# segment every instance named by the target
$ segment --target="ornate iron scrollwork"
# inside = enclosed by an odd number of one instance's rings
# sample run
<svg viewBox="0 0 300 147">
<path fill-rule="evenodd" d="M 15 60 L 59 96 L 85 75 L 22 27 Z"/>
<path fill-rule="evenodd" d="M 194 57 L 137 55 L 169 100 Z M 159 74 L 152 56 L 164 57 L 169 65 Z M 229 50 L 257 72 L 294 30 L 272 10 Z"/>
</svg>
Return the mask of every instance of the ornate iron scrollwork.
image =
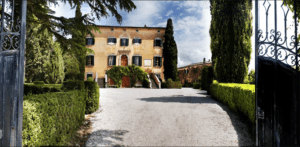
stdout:
<svg viewBox="0 0 300 147">
<path fill-rule="evenodd" d="M 16 17 L 18 18 L 15 17 L 20 15 L 15 15 L 17 11 L 16 12 L 15 5 L 15 0 L 3 0 L 0 2 L 1 8 L 1 15 L 0 36 L 0 47 L 1 45 L 0 51 L 13 50 L 19 50 L 20 48 L 20 40 L 21 22 L 20 17 Z"/>
<path fill-rule="evenodd" d="M 268 25 L 269 27 L 268 20 L 269 12 L 271 4 L 270 5 L 269 0 L 264 0 L 263 6 L 264 6 L 266 17 L 266 27 L 265 36 L 263 36 L 263 32 L 260 28 L 258 31 L 258 56 L 262 56 L 276 58 L 276 59 L 292 66 L 298 67 L 299 65 L 299 46 L 300 44 L 296 42 L 297 40 L 297 32 L 293 35 L 292 35 L 290 39 L 291 41 L 292 42 L 288 43 L 287 31 L 285 28 L 284 35 L 284 39 L 281 32 L 279 31 L 275 32 L 275 30 L 271 29 L 269 34 Z M 286 2 L 286 0 L 284 0 L 281 6 L 282 11 L 284 15 L 284 27 L 287 28 L 287 16 L 290 10 L 291 9 L 287 8 L 286 12 L 283 7 Z M 294 20 L 294 25 L 297 26 L 297 17 L 295 17 Z M 290 59 L 291 63 L 288 63 L 288 59 Z M 296 58 L 298 58 L 298 63 L 296 62 Z M 277 26 L 277 22 L 273 22 L 276 24 Z M 277 14 L 275 14 L 276 16 L 277 18 Z M 297 16 L 296 12 L 295 15 Z"/>
</svg>

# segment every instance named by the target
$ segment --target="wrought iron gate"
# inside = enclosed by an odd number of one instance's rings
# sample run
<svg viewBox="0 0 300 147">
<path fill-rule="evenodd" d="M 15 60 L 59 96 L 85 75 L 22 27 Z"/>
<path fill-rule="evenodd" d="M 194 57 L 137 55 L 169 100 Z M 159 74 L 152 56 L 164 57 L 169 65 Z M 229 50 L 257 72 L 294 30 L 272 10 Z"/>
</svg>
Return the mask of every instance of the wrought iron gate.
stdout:
<svg viewBox="0 0 300 147">
<path fill-rule="evenodd" d="M 300 146 L 299 121 L 299 94 L 300 90 L 299 73 L 299 45 L 297 41 L 297 17 L 294 18 L 294 27 L 295 31 L 291 38 L 287 37 L 287 16 L 289 9 L 282 4 L 287 2 L 286 0 L 277 2 L 277 0 L 272 0 L 274 4 L 274 22 L 268 22 L 269 14 L 273 12 L 270 11 L 271 4 L 268 0 L 260 1 L 260 3 L 264 8 L 264 13 L 266 17 L 266 28 L 265 32 L 259 29 L 259 5 L 258 0 L 255 0 L 255 51 L 256 85 L 255 89 L 256 91 L 256 146 Z M 277 27 L 277 21 L 284 24 L 284 37 L 281 37 L 281 33 Z M 279 18 L 276 12 L 282 12 L 284 15 L 284 20 L 276 20 Z M 277 4 L 282 3 L 281 7 L 282 11 L 277 10 Z M 268 29 L 270 25 L 274 25 L 274 29 L 270 30 L 270 34 Z M 292 0 L 296 7 L 296 2 L 299 0 Z M 296 9 L 293 14 L 296 16 Z"/>
<path fill-rule="evenodd" d="M 13 0 L 0 0 L 1 9 L 0 42 L 0 146 L 22 146 L 22 129 L 23 107 L 23 89 L 24 67 L 24 54 L 25 44 L 26 22 L 26 14 L 27 0 L 21 0 L 17 1 Z"/>
</svg>

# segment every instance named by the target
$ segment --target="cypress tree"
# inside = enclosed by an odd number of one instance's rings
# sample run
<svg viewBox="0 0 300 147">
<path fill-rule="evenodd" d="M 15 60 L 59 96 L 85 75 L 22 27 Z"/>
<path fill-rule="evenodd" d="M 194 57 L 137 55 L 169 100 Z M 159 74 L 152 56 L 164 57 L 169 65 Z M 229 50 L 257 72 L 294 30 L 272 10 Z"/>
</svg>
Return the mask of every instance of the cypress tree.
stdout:
<svg viewBox="0 0 300 147">
<path fill-rule="evenodd" d="M 211 41 L 212 63 L 213 69 L 215 76 L 219 82 L 228 82 L 243 83 L 245 77 L 246 77 L 251 56 L 252 49 L 251 48 L 252 24 L 252 15 L 251 17 L 252 1 L 250 0 L 231 1 L 223 0 L 210 0 L 211 6 L 211 13 L 212 17 L 210 31 Z"/>
<path fill-rule="evenodd" d="M 164 75 L 165 79 L 169 79 L 170 77 L 174 82 L 178 76 L 177 61 L 177 47 L 173 34 L 174 34 L 172 20 L 170 17 L 167 22 L 166 31 L 165 31 L 163 47 L 163 54 L 164 60 L 163 64 L 164 68 Z"/>
</svg>

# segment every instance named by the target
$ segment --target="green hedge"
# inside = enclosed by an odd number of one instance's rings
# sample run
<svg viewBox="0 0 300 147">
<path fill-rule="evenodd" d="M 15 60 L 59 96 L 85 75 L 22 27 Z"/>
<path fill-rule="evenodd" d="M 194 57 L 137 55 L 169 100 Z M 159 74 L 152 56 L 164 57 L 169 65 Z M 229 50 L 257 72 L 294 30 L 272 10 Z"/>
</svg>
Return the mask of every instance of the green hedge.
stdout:
<svg viewBox="0 0 300 147">
<path fill-rule="evenodd" d="M 193 88 L 196 89 L 200 89 L 201 87 L 201 83 L 193 83 Z"/>
<path fill-rule="evenodd" d="M 45 84 L 44 81 L 34 81 L 33 83 L 37 85 L 44 85 Z"/>
<path fill-rule="evenodd" d="M 161 82 L 161 88 L 167 88 L 167 83 L 165 82 Z"/>
<path fill-rule="evenodd" d="M 84 81 L 76 80 L 68 80 L 64 82 L 63 83 L 63 87 L 66 91 L 79 90 L 84 89 Z"/>
<path fill-rule="evenodd" d="M 181 87 L 193 87 L 193 83 L 186 83 Z"/>
<path fill-rule="evenodd" d="M 247 84 L 226 83 L 218 83 L 218 82 L 214 80 L 213 83 L 210 88 L 211 90 L 211 96 L 223 102 L 229 106 L 232 110 L 241 112 L 248 117 L 251 122 L 254 123 L 255 121 L 255 85 Z"/>
<path fill-rule="evenodd" d="M 181 89 L 182 87 L 182 83 L 181 85 L 180 81 L 177 81 L 173 82 L 171 78 L 169 78 L 166 83 L 167 84 L 167 88 L 177 88 Z"/>
<path fill-rule="evenodd" d="M 84 81 L 86 96 L 86 105 L 85 114 L 89 114 L 95 112 L 99 107 L 99 98 L 100 96 L 99 91 L 99 87 L 97 83 L 93 81 Z"/>
<path fill-rule="evenodd" d="M 35 94 L 43 94 L 49 92 L 62 92 L 63 90 L 63 85 L 61 84 L 43 84 L 45 85 L 38 84 L 38 85 L 31 83 L 24 83 L 24 95 Z"/>
<path fill-rule="evenodd" d="M 23 146 L 62 146 L 67 145 L 67 141 L 69 141 L 72 136 L 82 124 L 85 119 L 85 95 L 84 91 L 74 90 L 76 91 L 48 93 L 36 95 L 32 95 L 24 96 L 23 109 L 23 120 L 22 143 Z"/>
<path fill-rule="evenodd" d="M 201 83 L 201 88 L 202 90 L 206 90 L 209 95 L 210 93 L 210 85 L 212 84 L 213 80 L 213 70 L 212 66 L 207 66 L 202 68 Z"/>
</svg>

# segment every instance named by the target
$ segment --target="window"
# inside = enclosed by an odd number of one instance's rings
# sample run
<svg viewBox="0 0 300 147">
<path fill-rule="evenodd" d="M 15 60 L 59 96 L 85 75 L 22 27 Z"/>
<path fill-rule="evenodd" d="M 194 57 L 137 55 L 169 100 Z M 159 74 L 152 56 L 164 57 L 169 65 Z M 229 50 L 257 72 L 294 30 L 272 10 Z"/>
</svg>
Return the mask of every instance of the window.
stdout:
<svg viewBox="0 0 300 147">
<path fill-rule="evenodd" d="M 157 39 L 154 40 L 154 46 L 162 46 L 162 39 L 157 38 Z"/>
<path fill-rule="evenodd" d="M 139 30 L 136 30 L 137 33 Z"/>
<path fill-rule="evenodd" d="M 87 80 L 90 76 L 91 77 L 93 78 L 93 74 L 92 73 L 88 73 L 87 75 L 86 73 L 86 75 Z"/>
<path fill-rule="evenodd" d="M 153 66 L 162 66 L 162 57 L 154 57 L 153 64 Z"/>
<path fill-rule="evenodd" d="M 133 64 L 137 66 L 142 66 L 142 57 L 140 56 L 133 56 L 132 59 L 132 64 Z"/>
<path fill-rule="evenodd" d="M 89 55 L 87 56 L 86 57 L 86 66 L 94 66 L 94 55 Z"/>
<path fill-rule="evenodd" d="M 120 42 L 121 40 L 121 46 L 128 46 L 129 39 L 127 38 L 121 38 Z"/>
<path fill-rule="evenodd" d="M 123 29 L 124 33 L 126 30 L 127 29 Z"/>
<path fill-rule="evenodd" d="M 92 38 L 86 38 L 86 45 L 94 45 L 94 39 Z"/>
<path fill-rule="evenodd" d="M 189 70 L 187 69 L 185 69 L 185 74 L 188 74 Z"/>
<path fill-rule="evenodd" d="M 114 31 L 113 27 L 111 30 L 112 31 Z"/>
<path fill-rule="evenodd" d="M 157 31 L 160 32 L 160 30 Z"/>
<path fill-rule="evenodd" d="M 108 57 L 108 66 L 111 66 L 116 65 L 116 56 L 111 56 L 113 55 L 109 56 Z"/>
<path fill-rule="evenodd" d="M 133 38 L 133 42 L 131 43 L 136 44 L 141 44 L 141 39 L 139 38 Z"/>
<path fill-rule="evenodd" d="M 108 37 L 108 44 L 115 44 L 116 42 L 116 38 L 114 37 Z"/>
</svg>

